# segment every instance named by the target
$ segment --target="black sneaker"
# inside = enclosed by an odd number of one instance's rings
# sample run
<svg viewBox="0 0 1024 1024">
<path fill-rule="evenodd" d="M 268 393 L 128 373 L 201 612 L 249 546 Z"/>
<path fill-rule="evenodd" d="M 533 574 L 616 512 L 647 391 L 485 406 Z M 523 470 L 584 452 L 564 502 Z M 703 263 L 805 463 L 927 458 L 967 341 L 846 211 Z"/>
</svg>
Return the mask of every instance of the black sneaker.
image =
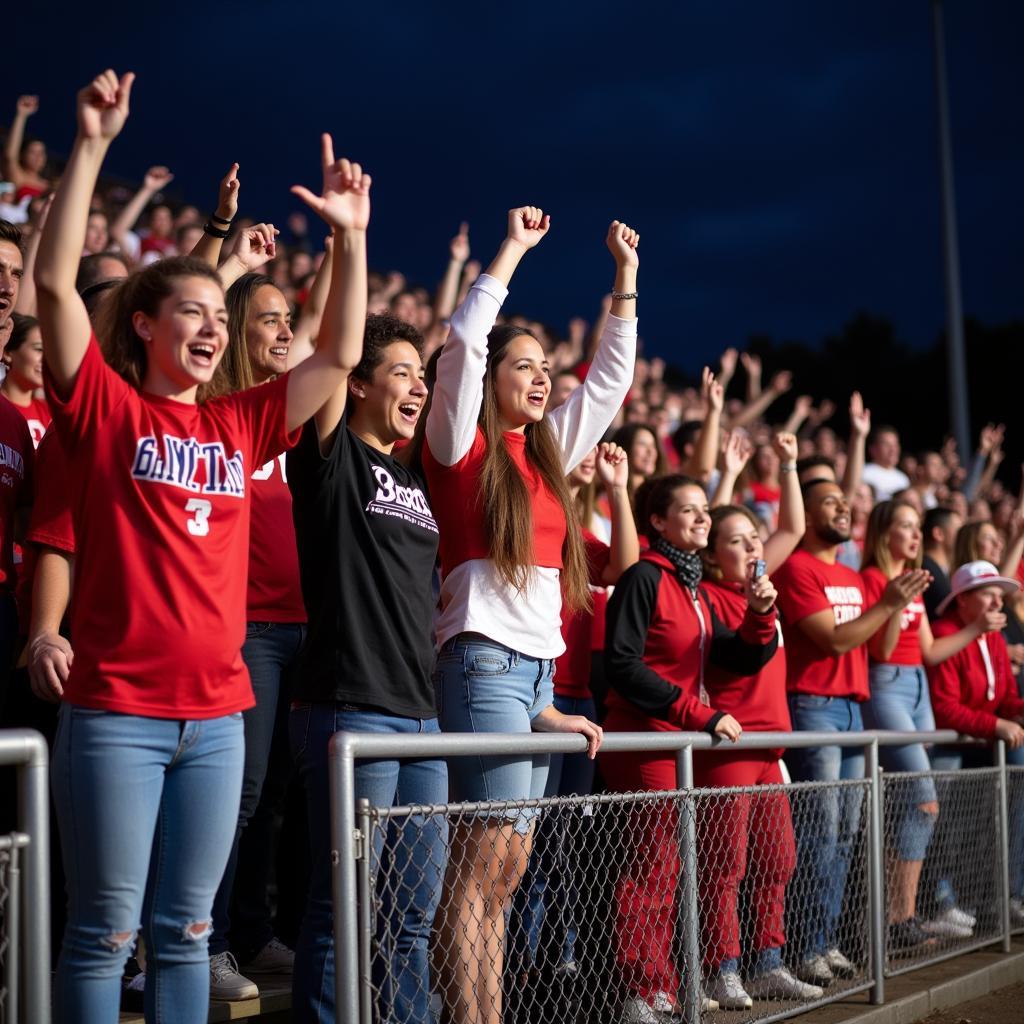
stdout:
<svg viewBox="0 0 1024 1024">
<path fill-rule="evenodd" d="M 891 952 L 900 953 L 932 943 L 932 937 L 923 930 L 915 916 L 900 922 L 892 923 L 888 926 L 888 947 Z"/>
</svg>

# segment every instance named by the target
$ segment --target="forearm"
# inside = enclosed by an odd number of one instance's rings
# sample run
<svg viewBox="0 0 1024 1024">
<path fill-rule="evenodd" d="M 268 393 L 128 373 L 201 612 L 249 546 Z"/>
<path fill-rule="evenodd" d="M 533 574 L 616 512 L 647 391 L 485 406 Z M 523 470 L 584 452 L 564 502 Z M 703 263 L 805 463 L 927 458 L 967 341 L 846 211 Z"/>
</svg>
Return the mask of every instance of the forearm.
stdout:
<svg viewBox="0 0 1024 1024">
<path fill-rule="evenodd" d="M 329 246 L 325 252 L 305 302 L 302 308 L 289 351 L 288 362 L 289 369 L 299 364 L 313 352 L 322 324 L 324 310 L 333 272 L 333 246 Z"/>
<path fill-rule="evenodd" d="M 717 488 L 710 502 L 711 507 L 722 507 L 732 504 L 738 475 L 734 470 L 724 469 L 720 476 Z"/>
<path fill-rule="evenodd" d="M 1014 537 L 1008 546 L 1000 565 L 1000 573 L 1012 579 L 1017 578 L 1017 571 L 1024 554 L 1024 530 L 1020 530 Z"/>
<path fill-rule="evenodd" d="M 30 238 L 25 250 L 23 265 L 23 276 L 20 284 L 18 298 L 15 305 L 15 312 L 29 316 L 37 316 L 37 294 L 35 280 L 35 271 L 42 232 L 37 228 Z"/>
<path fill-rule="evenodd" d="M 501 245 L 497 254 L 485 273 L 499 281 L 503 286 L 508 287 L 513 276 L 527 249 L 524 245 L 507 237 Z"/>
<path fill-rule="evenodd" d="M 436 295 L 434 307 L 434 317 L 436 321 L 449 319 L 454 311 L 458 295 L 464 263 L 456 258 L 450 258 Z"/>
<path fill-rule="evenodd" d="M 686 472 L 701 482 L 708 482 L 715 467 L 719 450 L 721 411 L 709 406 L 701 432 L 695 445 L 693 454 L 686 467 Z"/>
<path fill-rule="evenodd" d="M 799 407 L 795 407 L 782 428 L 782 431 L 789 433 L 797 433 L 808 417 L 808 412 Z"/>
<path fill-rule="evenodd" d="M 634 294 L 637 288 L 637 267 L 630 265 L 617 266 L 613 289 L 613 295 Z M 609 313 L 622 319 L 635 319 L 637 315 L 636 298 L 625 299 L 613 297 Z"/>
<path fill-rule="evenodd" d="M 769 388 L 761 393 L 744 407 L 730 423 L 733 428 L 745 426 L 760 418 L 765 411 L 779 398 L 781 393 Z"/>
<path fill-rule="evenodd" d="M 927 649 L 922 648 L 922 656 L 925 665 L 929 667 L 937 666 L 952 657 L 971 644 L 980 634 L 980 630 L 973 624 L 969 624 L 955 633 L 935 639 L 931 643 Z"/>
<path fill-rule="evenodd" d="M 845 496 L 849 500 L 861 482 L 865 461 L 866 436 L 858 432 L 851 434 L 848 444 L 847 461 L 842 483 L 842 488 Z"/>
<path fill-rule="evenodd" d="M 28 635 L 29 644 L 37 637 L 59 633 L 62 622 L 70 601 L 72 560 L 70 555 L 52 548 L 41 548 L 37 559 L 32 591 L 32 605 Z"/>
<path fill-rule="evenodd" d="M 640 552 L 635 521 L 630 504 L 627 487 L 611 487 L 606 490 L 611 512 L 611 551 L 604 581 L 607 585 L 614 585 L 625 570 L 638 561 Z"/>
<path fill-rule="evenodd" d="M 28 116 L 19 110 L 15 115 L 7 135 L 4 151 L 4 166 L 5 176 L 16 185 L 20 185 L 23 178 L 19 161 L 19 156 L 24 136 L 24 132 Z"/>
<path fill-rule="evenodd" d="M 831 648 L 833 654 L 844 654 L 864 644 L 887 623 L 890 617 L 898 613 L 898 609 L 891 609 L 880 601 L 870 608 L 859 617 L 853 620 L 836 626 L 833 630 Z"/>
<path fill-rule="evenodd" d="M 189 255 L 193 258 L 201 261 L 215 270 L 220 271 L 219 263 L 224 239 L 210 235 L 204 231 L 201 237 Z M 225 276 L 221 272 L 222 282 Z M 230 285 L 224 284 L 225 289 Z"/>
<path fill-rule="evenodd" d="M 216 269 L 223 288 L 226 291 L 238 280 L 248 272 L 248 268 L 236 254 L 231 253 Z M 214 239 L 214 241 L 220 242 L 222 240 Z"/>
<path fill-rule="evenodd" d="M 154 191 L 143 186 L 125 206 L 111 225 L 110 230 L 111 237 L 121 243 L 126 235 L 135 225 L 154 194 Z"/>
<path fill-rule="evenodd" d="M 335 258 L 332 262 L 329 288 L 319 332 L 318 348 L 330 356 L 333 364 L 347 371 L 353 370 L 359 364 L 362 354 L 368 292 L 366 230 L 335 230 L 334 237 Z"/>
<path fill-rule="evenodd" d="M 964 483 L 964 492 L 969 502 L 974 499 L 979 490 L 979 485 L 986 467 L 988 455 L 980 450 L 975 452 L 972 458 L 966 479 Z"/>
<path fill-rule="evenodd" d="M 780 482 L 781 488 L 778 527 L 765 543 L 765 558 L 769 574 L 776 570 L 797 547 L 805 531 L 806 526 L 804 508 L 798 477 L 795 469 L 780 472 Z"/>
</svg>

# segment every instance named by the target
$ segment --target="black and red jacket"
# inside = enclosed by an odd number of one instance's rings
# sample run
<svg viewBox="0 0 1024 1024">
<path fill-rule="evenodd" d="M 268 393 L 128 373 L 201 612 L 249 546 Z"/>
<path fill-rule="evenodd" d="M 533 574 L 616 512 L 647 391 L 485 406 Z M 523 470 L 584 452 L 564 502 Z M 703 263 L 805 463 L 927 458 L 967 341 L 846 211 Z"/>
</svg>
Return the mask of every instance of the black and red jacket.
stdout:
<svg viewBox="0 0 1024 1024">
<path fill-rule="evenodd" d="M 695 598 L 679 579 L 670 560 L 648 549 L 619 579 L 608 604 L 605 661 L 609 692 L 607 700 L 609 728 L 663 731 L 713 730 L 724 713 L 702 701 L 704 669 L 708 663 L 739 676 L 753 676 L 774 657 L 778 644 L 775 608 L 762 615 L 748 608 L 738 629 L 730 630 L 720 619 L 700 587 Z"/>
</svg>

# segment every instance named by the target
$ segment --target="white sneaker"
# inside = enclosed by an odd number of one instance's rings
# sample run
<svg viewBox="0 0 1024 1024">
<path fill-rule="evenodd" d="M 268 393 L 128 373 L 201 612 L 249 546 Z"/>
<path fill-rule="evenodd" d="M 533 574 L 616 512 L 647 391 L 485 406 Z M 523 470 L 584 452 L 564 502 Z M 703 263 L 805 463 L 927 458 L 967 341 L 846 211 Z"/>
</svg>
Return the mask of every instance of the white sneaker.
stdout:
<svg viewBox="0 0 1024 1024">
<path fill-rule="evenodd" d="M 210 999 L 233 1001 L 255 998 L 259 995 L 258 986 L 240 973 L 234 957 L 229 951 L 210 956 Z"/>
<path fill-rule="evenodd" d="M 682 1021 L 680 1009 L 675 1001 L 666 993 L 660 992 L 655 994 L 648 1000 L 636 995 L 630 997 L 625 1002 L 619 1024 L 671 1024 Z"/>
<path fill-rule="evenodd" d="M 257 974 L 288 975 L 293 974 L 294 956 L 294 951 L 290 949 L 274 936 L 251 960 L 243 966 L 248 973 Z"/>
<path fill-rule="evenodd" d="M 729 970 L 720 972 L 711 979 L 707 995 L 710 999 L 716 1001 L 722 1010 L 743 1010 L 750 1009 L 753 1004 L 752 998 L 744 988 L 738 972 Z"/>
<path fill-rule="evenodd" d="M 834 977 L 849 978 L 854 977 L 857 973 L 857 969 L 853 963 L 837 948 L 831 948 L 825 954 L 825 959 Z"/>
<path fill-rule="evenodd" d="M 920 922 L 921 930 L 930 935 L 943 938 L 962 939 L 972 937 L 976 920 L 973 916 L 955 906 L 947 909 L 930 920 Z"/>
<path fill-rule="evenodd" d="M 977 922 L 976 916 L 968 912 L 957 906 L 951 906 L 941 913 L 937 918 L 956 925 L 961 928 L 967 928 L 973 931 L 976 926 Z"/>
<path fill-rule="evenodd" d="M 806 983 L 798 979 L 783 965 L 771 970 L 748 979 L 746 989 L 749 995 L 755 999 L 774 1000 L 790 1000 L 809 1001 L 823 998 L 824 988 L 818 985 Z"/>
<path fill-rule="evenodd" d="M 795 973 L 798 979 L 811 985 L 824 987 L 829 985 L 834 979 L 834 975 L 826 957 L 820 953 L 804 959 L 798 966 Z"/>
<path fill-rule="evenodd" d="M 1017 928 L 1024 925 L 1024 901 L 1018 898 L 1011 898 L 1009 901 L 1009 908 L 1010 924 L 1012 928 Z"/>
</svg>

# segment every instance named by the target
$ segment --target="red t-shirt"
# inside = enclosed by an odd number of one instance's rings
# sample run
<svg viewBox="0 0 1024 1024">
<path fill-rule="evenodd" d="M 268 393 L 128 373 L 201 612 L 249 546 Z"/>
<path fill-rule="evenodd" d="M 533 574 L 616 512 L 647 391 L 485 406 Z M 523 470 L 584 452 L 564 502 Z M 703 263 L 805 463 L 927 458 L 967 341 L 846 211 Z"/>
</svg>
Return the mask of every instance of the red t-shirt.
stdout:
<svg viewBox="0 0 1024 1024">
<path fill-rule="evenodd" d="M 779 644 L 771 660 L 754 676 L 740 676 L 726 671 L 709 662 L 705 671 L 705 686 L 712 706 L 737 718 L 746 731 L 791 731 L 791 722 L 786 695 L 786 654 L 782 630 L 777 619 Z M 705 579 L 703 587 L 719 618 L 729 630 L 738 631 L 747 611 L 747 601 L 741 585 Z"/>
<path fill-rule="evenodd" d="M 259 387 L 197 405 L 137 392 L 104 363 L 96 339 L 92 337 L 70 395 L 63 401 L 46 375 L 49 403 L 73 472 L 72 511 L 77 547 L 72 610 L 75 657 L 64 698 L 76 705 L 159 718 L 194 719 L 218 717 L 253 706 L 251 684 L 240 653 L 245 633 L 245 604 L 250 522 L 250 466 L 261 465 L 298 439 L 286 431 L 287 375 Z"/>
<path fill-rule="evenodd" d="M 27 423 L 13 404 L 6 397 L 0 396 L 0 589 L 12 591 L 16 584 L 14 549 L 15 520 L 17 509 L 31 502 L 34 448 Z"/>
<path fill-rule="evenodd" d="M 582 529 L 587 558 L 589 581 L 592 588 L 591 596 L 594 602 L 593 611 L 570 614 L 563 612 L 561 631 L 567 649 L 556 661 L 554 681 L 554 691 L 557 695 L 572 698 L 588 698 L 592 695 L 590 685 L 593 644 L 596 627 L 595 620 L 600 613 L 602 638 L 604 629 L 603 621 L 607 603 L 607 596 L 602 581 L 604 571 L 610 559 L 610 548 L 588 530 Z M 598 597 L 603 598 L 599 609 Z"/>
<path fill-rule="evenodd" d="M 252 489 L 247 602 L 247 621 L 254 622 L 303 623 L 307 619 L 301 590 L 291 493 L 287 485 L 286 458 L 284 453 L 254 471 L 251 477 Z"/>
<path fill-rule="evenodd" d="M 865 701 L 869 697 L 866 647 L 862 646 L 842 655 L 826 655 L 800 627 L 799 623 L 809 616 L 827 609 L 832 611 L 836 625 L 857 619 L 867 607 L 860 574 L 839 563 L 829 564 L 803 550 L 796 550 L 775 574 L 774 582 L 778 592 L 778 606 L 782 614 L 787 656 L 787 689 L 792 692 Z"/>
<path fill-rule="evenodd" d="M 52 417 L 47 402 L 43 399 L 33 397 L 27 406 L 15 405 L 16 409 L 22 414 L 28 424 L 34 447 L 38 448 L 44 434 L 52 421 Z"/>
<path fill-rule="evenodd" d="M 899 665 L 921 666 L 920 626 L 927 613 L 923 600 L 919 596 L 903 609 L 900 615 L 900 632 L 895 648 L 887 658 L 882 656 L 881 647 L 887 626 L 883 626 L 867 643 L 871 661 Z M 874 565 L 861 572 L 867 608 L 873 606 L 880 600 L 888 581 L 880 569 Z"/>
<path fill-rule="evenodd" d="M 439 551 L 443 575 L 447 576 L 459 565 L 467 561 L 489 558 L 489 548 L 482 511 L 480 478 L 487 447 L 483 432 L 478 426 L 473 443 L 465 456 L 452 466 L 443 466 L 433 456 L 427 443 L 423 450 L 423 463 L 430 490 L 430 501 L 440 533 Z M 566 534 L 566 519 L 561 505 L 534 465 L 526 459 L 526 434 L 510 430 L 502 435 L 513 464 L 519 471 L 527 487 L 532 511 L 533 566 L 562 569 L 562 549 Z"/>
</svg>

